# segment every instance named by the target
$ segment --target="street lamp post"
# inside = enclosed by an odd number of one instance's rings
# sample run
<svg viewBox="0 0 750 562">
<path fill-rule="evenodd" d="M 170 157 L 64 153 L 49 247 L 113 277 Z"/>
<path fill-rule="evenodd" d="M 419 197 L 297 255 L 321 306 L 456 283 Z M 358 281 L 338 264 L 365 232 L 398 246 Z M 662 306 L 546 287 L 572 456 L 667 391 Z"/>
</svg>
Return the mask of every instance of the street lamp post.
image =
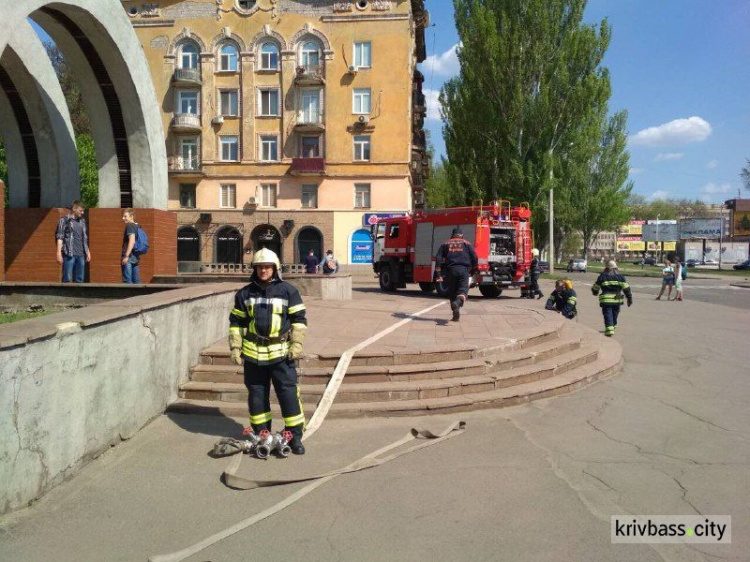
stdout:
<svg viewBox="0 0 750 562">
<path fill-rule="evenodd" d="M 661 259 L 661 248 L 659 236 L 659 220 L 660 214 L 657 214 L 656 223 L 656 230 L 657 252 L 657 263 L 661 262 L 660 257 Z"/>
<path fill-rule="evenodd" d="M 550 250 L 549 263 L 549 273 L 554 274 L 555 257 L 554 250 L 554 216 L 553 205 L 554 203 L 553 188 L 551 186 L 549 196 L 549 246 Z M 550 180 L 552 186 L 554 179 L 553 173 L 553 169 L 551 166 L 550 171 Z M 550 157 L 552 152 L 550 151 Z"/>
</svg>

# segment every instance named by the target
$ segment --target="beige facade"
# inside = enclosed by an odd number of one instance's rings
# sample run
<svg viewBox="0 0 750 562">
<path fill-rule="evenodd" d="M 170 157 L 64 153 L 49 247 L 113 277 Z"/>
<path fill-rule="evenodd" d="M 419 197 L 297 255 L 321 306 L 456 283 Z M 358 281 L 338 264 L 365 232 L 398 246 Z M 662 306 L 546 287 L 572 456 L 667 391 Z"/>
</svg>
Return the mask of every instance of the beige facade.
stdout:
<svg viewBox="0 0 750 562">
<path fill-rule="evenodd" d="M 350 263 L 353 232 L 363 228 L 363 214 L 406 212 L 423 202 L 426 161 L 423 130 L 424 100 L 417 63 L 424 59 L 424 28 L 428 23 L 422 0 L 179 0 L 157 0 L 147 3 L 122 0 L 149 62 L 161 108 L 169 166 L 169 208 L 178 212 L 181 260 L 208 262 L 250 261 L 253 250 L 266 245 L 280 251 L 284 263 L 293 263 L 311 247 L 318 253 L 334 248 L 341 263 Z M 268 225 L 263 238 L 253 233 L 262 225 Z"/>
</svg>

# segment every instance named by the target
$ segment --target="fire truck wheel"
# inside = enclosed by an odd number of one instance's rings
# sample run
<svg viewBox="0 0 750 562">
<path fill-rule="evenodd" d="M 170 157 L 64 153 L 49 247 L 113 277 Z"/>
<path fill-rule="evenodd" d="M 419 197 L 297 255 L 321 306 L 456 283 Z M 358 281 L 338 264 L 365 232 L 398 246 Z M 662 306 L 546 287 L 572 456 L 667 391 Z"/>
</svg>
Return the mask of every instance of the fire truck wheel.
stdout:
<svg viewBox="0 0 750 562">
<path fill-rule="evenodd" d="M 419 282 L 419 286 L 422 292 L 427 293 L 431 293 L 436 290 L 435 283 Z"/>
<path fill-rule="evenodd" d="M 501 295 L 502 291 L 499 287 L 491 285 L 480 285 L 479 290 L 483 297 L 488 298 L 496 298 Z"/>
<path fill-rule="evenodd" d="M 379 276 L 379 280 L 380 286 L 382 291 L 392 292 L 396 290 L 396 286 L 393 280 L 391 268 L 390 266 L 382 266 L 380 270 Z"/>
</svg>

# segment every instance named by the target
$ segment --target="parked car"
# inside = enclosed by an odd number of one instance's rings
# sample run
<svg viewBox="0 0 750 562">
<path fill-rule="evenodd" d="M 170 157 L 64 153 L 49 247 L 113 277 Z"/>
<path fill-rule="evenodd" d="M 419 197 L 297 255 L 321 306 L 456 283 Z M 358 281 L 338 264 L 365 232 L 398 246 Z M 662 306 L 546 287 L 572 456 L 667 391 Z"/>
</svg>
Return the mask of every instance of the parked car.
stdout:
<svg viewBox="0 0 750 562">
<path fill-rule="evenodd" d="M 744 262 L 734 265 L 733 268 L 735 270 L 750 270 L 750 260 L 745 260 Z"/>
<path fill-rule="evenodd" d="M 578 258 L 576 259 L 570 259 L 567 266 L 567 272 L 572 272 L 576 271 L 587 273 L 587 260 Z"/>
<path fill-rule="evenodd" d="M 710 258 L 706 258 L 704 261 L 704 264 L 707 265 L 718 265 L 718 261 L 715 260 Z"/>
<path fill-rule="evenodd" d="M 656 258 L 649 256 L 644 258 L 643 257 L 643 261 L 644 265 L 655 266 L 657 262 Z M 638 260 L 633 262 L 635 266 L 636 265 L 641 265 L 641 261 L 640 259 Z"/>
<path fill-rule="evenodd" d="M 544 273 L 549 272 L 549 262 L 545 261 L 540 261 L 539 264 L 539 268 L 541 273 Z"/>
</svg>

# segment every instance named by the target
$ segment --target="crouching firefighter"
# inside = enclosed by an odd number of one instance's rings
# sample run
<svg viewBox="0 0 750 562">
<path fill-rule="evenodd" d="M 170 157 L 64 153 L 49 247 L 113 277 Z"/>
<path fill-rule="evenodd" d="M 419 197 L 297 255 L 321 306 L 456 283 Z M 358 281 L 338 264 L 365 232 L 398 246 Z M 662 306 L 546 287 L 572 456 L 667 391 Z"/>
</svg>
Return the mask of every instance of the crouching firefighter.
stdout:
<svg viewBox="0 0 750 562">
<path fill-rule="evenodd" d="M 620 307 L 624 301 L 623 292 L 626 299 L 628 308 L 632 305 L 632 294 L 625 277 L 619 274 L 616 262 L 612 260 L 608 261 L 604 270 L 599 276 L 592 288 L 592 292 L 594 296 L 599 295 L 599 302 L 603 313 L 605 328 L 605 336 L 611 337 L 615 334 Z"/>
<path fill-rule="evenodd" d="M 436 282 L 441 283 L 445 275 L 449 287 L 448 296 L 453 314 L 452 321 L 460 321 L 460 309 L 468 298 L 470 275 L 477 270 L 478 262 L 477 255 L 472 245 L 463 238 L 463 233 L 459 227 L 453 229 L 450 239 L 441 245 L 436 256 Z"/>
<path fill-rule="evenodd" d="M 561 313 L 565 318 L 572 319 L 577 316 L 577 296 L 571 281 L 566 279 L 564 280 L 556 280 L 555 288 L 548 298 L 545 308 L 548 310 L 554 310 Z"/>
<path fill-rule="evenodd" d="M 238 365 L 244 365 L 244 381 L 249 393 L 250 425 L 256 436 L 265 430 L 271 432 L 270 386 L 272 381 L 280 405 L 284 423 L 284 430 L 291 433 L 289 444 L 294 454 L 301 455 L 306 452 L 301 440 L 305 424 L 305 419 L 299 395 L 298 380 L 295 361 L 303 356 L 303 345 L 307 329 L 306 308 L 297 289 L 282 280 L 279 259 L 272 250 L 262 249 L 255 253 L 252 261 L 253 273 L 249 284 L 237 292 L 233 309 L 230 314 L 229 343 L 232 361 Z"/>
</svg>

